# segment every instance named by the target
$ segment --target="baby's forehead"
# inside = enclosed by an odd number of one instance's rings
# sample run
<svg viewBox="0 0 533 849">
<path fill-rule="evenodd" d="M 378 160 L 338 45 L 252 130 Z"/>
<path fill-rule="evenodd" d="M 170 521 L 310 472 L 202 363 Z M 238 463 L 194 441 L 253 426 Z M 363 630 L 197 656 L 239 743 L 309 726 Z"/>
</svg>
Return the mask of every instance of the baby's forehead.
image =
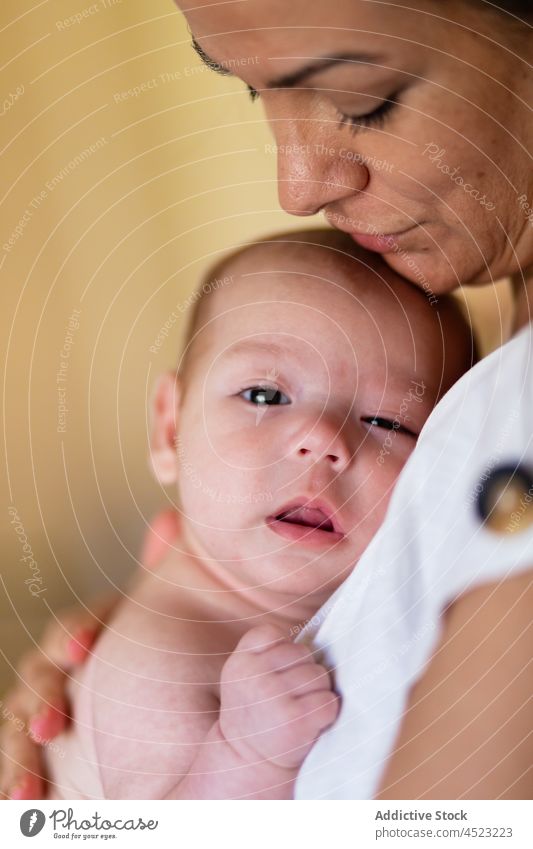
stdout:
<svg viewBox="0 0 533 849">
<path fill-rule="evenodd" d="M 387 372 L 393 368 L 402 372 L 415 366 L 429 380 L 446 371 L 444 383 L 448 386 L 471 365 L 471 334 L 454 300 L 443 296 L 434 305 L 423 290 L 402 278 L 377 255 L 368 253 L 343 239 L 344 234 L 319 232 L 310 235 L 319 242 L 306 241 L 307 234 L 294 234 L 249 246 L 218 263 L 204 279 L 198 290 L 189 324 L 180 371 L 184 375 L 193 361 L 201 369 L 243 340 L 260 335 L 293 340 L 293 346 L 312 348 L 328 362 L 342 362 L 354 352 L 370 369 L 384 360 Z"/>
<path fill-rule="evenodd" d="M 375 262 L 372 257 L 354 257 L 334 248 L 314 245 L 275 244 L 257 246 L 237 256 L 222 269 L 226 285 L 211 285 L 209 316 L 227 314 L 231 309 L 241 306 L 250 306 L 250 313 L 270 302 L 316 307 L 332 314 L 347 310 L 351 313 L 365 312 L 379 322 L 392 311 L 406 315 L 415 309 L 417 313 L 425 306 L 423 296 L 408 283 L 400 278 L 383 263 Z M 421 315 L 417 315 L 417 323 L 423 320 Z"/>
</svg>

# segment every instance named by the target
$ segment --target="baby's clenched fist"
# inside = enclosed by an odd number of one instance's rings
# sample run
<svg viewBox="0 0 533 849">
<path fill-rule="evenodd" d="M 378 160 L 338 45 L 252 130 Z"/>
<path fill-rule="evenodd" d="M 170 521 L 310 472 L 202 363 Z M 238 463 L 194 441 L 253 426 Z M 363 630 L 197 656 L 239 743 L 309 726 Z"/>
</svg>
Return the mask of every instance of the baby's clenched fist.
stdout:
<svg viewBox="0 0 533 849">
<path fill-rule="evenodd" d="M 245 634 L 223 667 L 221 678 L 221 703 L 219 723 L 223 736 L 248 763 L 254 763 L 263 758 L 282 768 L 298 769 L 319 735 L 336 720 L 339 708 L 339 697 L 333 692 L 330 676 L 325 667 L 316 663 L 311 650 L 305 645 L 292 643 L 280 628 L 269 625 L 252 628 Z"/>
</svg>

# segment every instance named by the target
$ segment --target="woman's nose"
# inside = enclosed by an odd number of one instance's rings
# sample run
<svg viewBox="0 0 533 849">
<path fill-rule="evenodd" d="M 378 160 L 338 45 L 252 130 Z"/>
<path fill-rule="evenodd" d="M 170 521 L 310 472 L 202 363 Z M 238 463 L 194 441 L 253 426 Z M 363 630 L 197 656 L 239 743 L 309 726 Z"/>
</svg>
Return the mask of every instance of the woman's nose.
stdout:
<svg viewBox="0 0 533 849">
<path fill-rule="evenodd" d="M 309 107 L 304 110 L 294 109 L 289 118 L 281 108 L 275 115 L 272 109 L 267 110 L 277 145 L 278 179 L 278 190 L 280 205 L 289 213 L 302 216 L 315 214 L 325 206 L 358 193 L 366 187 L 369 177 L 368 169 L 350 148 L 349 155 L 331 131 L 336 122 L 330 118 L 327 122 L 316 117 L 316 109 Z M 304 99 L 313 93 L 301 93 Z"/>
</svg>

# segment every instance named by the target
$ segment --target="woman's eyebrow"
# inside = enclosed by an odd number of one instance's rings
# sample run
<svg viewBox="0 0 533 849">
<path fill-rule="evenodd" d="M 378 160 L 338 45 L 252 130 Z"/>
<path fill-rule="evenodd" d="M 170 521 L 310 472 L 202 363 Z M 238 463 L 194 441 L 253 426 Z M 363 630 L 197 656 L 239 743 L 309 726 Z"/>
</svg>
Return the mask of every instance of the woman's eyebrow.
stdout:
<svg viewBox="0 0 533 849">
<path fill-rule="evenodd" d="M 224 75 L 231 75 L 231 71 L 223 65 L 217 62 L 207 55 L 203 49 L 193 36 L 191 43 L 192 47 L 198 55 L 204 64 L 206 64 L 210 69 L 219 74 Z"/>
<path fill-rule="evenodd" d="M 322 57 L 303 67 L 268 83 L 266 88 L 288 88 L 293 87 L 308 77 L 340 64 L 381 64 L 385 57 L 374 54 L 358 53 L 351 53 Z M 198 43 L 193 37 L 192 46 L 203 62 L 212 70 L 222 75 L 232 75 L 232 70 L 208 56 Z M 288 58 L 286 57 L 270 57 L 274 58 Z"/>
</svg>

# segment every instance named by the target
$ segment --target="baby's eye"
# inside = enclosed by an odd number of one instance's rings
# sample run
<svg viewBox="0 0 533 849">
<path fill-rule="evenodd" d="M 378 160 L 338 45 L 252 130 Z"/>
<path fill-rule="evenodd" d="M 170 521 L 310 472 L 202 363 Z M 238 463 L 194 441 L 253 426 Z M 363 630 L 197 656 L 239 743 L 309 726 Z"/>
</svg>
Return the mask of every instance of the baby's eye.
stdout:
<svg viewBox="0 0 533 849">
<path fill-rule="evenodd" d="M 283 393 L 279 390 L 273 387 L 265 387 L 255 386 L 242 391 L 240 394 L 246 401 L 256 405 L 283 405 L 291 403 L 290 399 Z"/>
<path fill-rule="evenodd" d="M 367 417 L 363 419 L 364 422 L 372 426 L 388 430 L 392 430 L 406 434 L 413 437 L 417 436 L 412 431 L 400 424 L 399 419 L 388 419 L 383 417 L 375 416 L 373 417 Z"/>
</svg>

